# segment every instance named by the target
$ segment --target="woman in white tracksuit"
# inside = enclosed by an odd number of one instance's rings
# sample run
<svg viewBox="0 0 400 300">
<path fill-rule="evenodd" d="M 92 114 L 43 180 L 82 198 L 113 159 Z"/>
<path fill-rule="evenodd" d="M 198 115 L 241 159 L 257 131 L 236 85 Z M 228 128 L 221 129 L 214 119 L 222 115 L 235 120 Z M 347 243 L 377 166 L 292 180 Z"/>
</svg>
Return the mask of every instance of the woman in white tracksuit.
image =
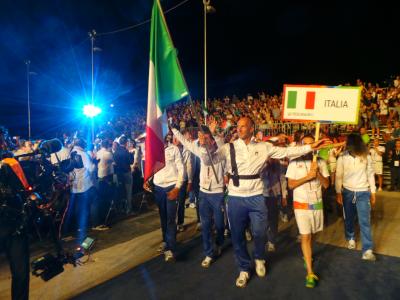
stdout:
<svg viewBox="0 0 400 300">
<path fill-rule="evenodd" d="M 348 248 L 352 249 L 356 248 L 354 229 L 354 219 L 357 212 L 361 232 L 362 250 L 363 254 L 361 259 L 368 260 L 376 260 L 372 250 L 373 246 L 371 231 L 370 216 L 371 205 L 375 205 L 375 194 L 376 188 L 375 184 L 374 171 L 371 157 L 366 146 L 363 142 L 359 134 L 350 134 L 347 139 L 346 150 L 337 160 L 336 179 L 335 183 L 336 191 L 336 198 L 338 203 L 343 205 L 345 229 L 345 236 L 348 243 Z"/>
</svg>

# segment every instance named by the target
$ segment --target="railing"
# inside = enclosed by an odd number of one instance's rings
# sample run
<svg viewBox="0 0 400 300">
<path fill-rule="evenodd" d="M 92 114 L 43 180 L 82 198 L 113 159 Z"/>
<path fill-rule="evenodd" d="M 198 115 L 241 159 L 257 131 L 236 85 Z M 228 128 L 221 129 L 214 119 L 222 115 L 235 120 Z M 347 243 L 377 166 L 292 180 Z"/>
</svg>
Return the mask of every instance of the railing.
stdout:
<svg viewBox="0 0 400 300">
<path fill-rule="evenodd" d="M 256 130 L 263 130 L 264 134 L 269 136 L 273 136 L 279 133 L 283 133 L 287 135 L 293 135 L 296 131 L 301 130 L 307 134 L 312 132 L 315 128 L 315 123 L 311 122 L 304 123 L 292 122 L 281 122 L 277 121 L 279 122 L 275 122 L 258 125 L 256 126 Z M 335 132 L 341 134 L 349 131 L 348 125 L 330 124 L 321 124 L 321 131 L 331 133 Z"/>
<path fill-rule="evenodd" d="M 315 123 L 311 122 L 304 123 L 292 122 L 282 122 L 281 121 L 269 123 L 256 125 L 256 131 L 261 130 L 267 136 L 274 136 L 280 133 L 283 133 L 289 136 L 294 134 L 296 131 L 301 130 L 306 134 L 311 133 L 315 128 Z M 321 131 L 329 133 L 339 133 L 337 134 L 347 133 L 351 131 L 352 127 L 351 125 L 333 124 L 321 124 Z M 188 129 L 195 136 L 197 136 L 198 127 L 189 127 Z M 235 125 L 230 127 L 237 127 Z"/>
</svg>

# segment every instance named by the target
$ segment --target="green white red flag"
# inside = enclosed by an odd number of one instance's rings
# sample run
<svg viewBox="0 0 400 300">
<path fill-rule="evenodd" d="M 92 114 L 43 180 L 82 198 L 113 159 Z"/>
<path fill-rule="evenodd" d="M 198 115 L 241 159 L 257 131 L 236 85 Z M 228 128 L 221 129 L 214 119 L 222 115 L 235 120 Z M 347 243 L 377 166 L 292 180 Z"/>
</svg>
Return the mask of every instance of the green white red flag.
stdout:
<svg viewBox="0 0 400 300">
<path fill-rule="evenodd" d="M 177 55 L 177 51 L 174 46 L 160 5 L 159 0 L 155 0 L 153 5 L 151 22 L 150 45 L 149 81 L 148 88 L 148 98 L 145 147 L 145 165 L 144 180 L 146 181 L 158 171 L 165 166 L 164 143 L 164 137 L 166 133 L 166 120 L 165 111 L 167 106 L 175 102 L 188 95 L 188 89 L 181 70 Z"/>
</svg>

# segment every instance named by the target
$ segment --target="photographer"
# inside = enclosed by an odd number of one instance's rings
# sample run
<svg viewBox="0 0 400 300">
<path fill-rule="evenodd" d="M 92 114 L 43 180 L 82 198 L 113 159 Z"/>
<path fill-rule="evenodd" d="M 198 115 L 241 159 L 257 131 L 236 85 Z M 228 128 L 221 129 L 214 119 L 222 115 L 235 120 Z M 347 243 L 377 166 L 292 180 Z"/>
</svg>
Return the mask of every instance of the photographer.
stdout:
<svg viewBox="0 0 400 300">
<path fill-rule="evenodd" d="M 0 142 L 0 235 L 0 248 L 5 250 L 12 275 L 12 299 L 28 299 L 29 295 L 29 249 L 28 238 L 24 226 L 23 203 L 21 194 L 23 193 L 25 184 L 27 186 L 26 178 L 18 161 L 11 157 L 10 153 L 4 150 L 6 146 Z M 0 136 L 0 141 L 4 139 Z"/>
<path fill-rule="evenodd" d="M 66 213 L 66 218 L 65 227 L 68 231 L 68 225 L 70 224 L 72 216 L 75 216 L 77 224 L 79 244 L 85 238 L 90 215 L 90 202 L 95 196 L 95 190 L 92 178 L 95 167 L 89 156 L 85 151 L 86 143 L 82 138 L 76 138 L 74 142 L 74 146 L 71 152 L 71 163 L 69 168 L 71 183 L 71 198 Z"/>
</svg>

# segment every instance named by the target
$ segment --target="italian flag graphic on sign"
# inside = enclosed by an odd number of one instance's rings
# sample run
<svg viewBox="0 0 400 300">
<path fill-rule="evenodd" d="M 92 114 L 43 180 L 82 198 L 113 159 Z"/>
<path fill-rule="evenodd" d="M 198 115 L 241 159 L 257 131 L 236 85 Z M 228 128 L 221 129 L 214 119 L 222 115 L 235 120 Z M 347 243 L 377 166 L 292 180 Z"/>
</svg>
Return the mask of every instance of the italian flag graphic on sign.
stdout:
<svg viewBox="0 0 400 300">
<path fill-rule="evenodd" d="M 306 91 L 306 96 L 305 109 L 314 109 L 315 103 L 315 91 L 308 91 L 307 93 Z M 297 91 L 289 91 L 288 93 L 288 97 L 287 108 L 296 108 L 297 104 Z"/>
<path fill-rule="evenodd" d="M 166 119 L 165 111 L 167 106 L 175 102 L 188 95 L 188 89 L 181 70 L 177 56 L 177 52 L 173 45 L 159 1 L 155 0 L 153 5 L 151 23 L 150 46 L 149 81 L 148 86 L 148 98 L 145 147 L 145 165 L 144 180 L 146 181 L 158 171 L 165 166 L 164 143 L 164 137 L 167 132 Z"/>
</svg>

